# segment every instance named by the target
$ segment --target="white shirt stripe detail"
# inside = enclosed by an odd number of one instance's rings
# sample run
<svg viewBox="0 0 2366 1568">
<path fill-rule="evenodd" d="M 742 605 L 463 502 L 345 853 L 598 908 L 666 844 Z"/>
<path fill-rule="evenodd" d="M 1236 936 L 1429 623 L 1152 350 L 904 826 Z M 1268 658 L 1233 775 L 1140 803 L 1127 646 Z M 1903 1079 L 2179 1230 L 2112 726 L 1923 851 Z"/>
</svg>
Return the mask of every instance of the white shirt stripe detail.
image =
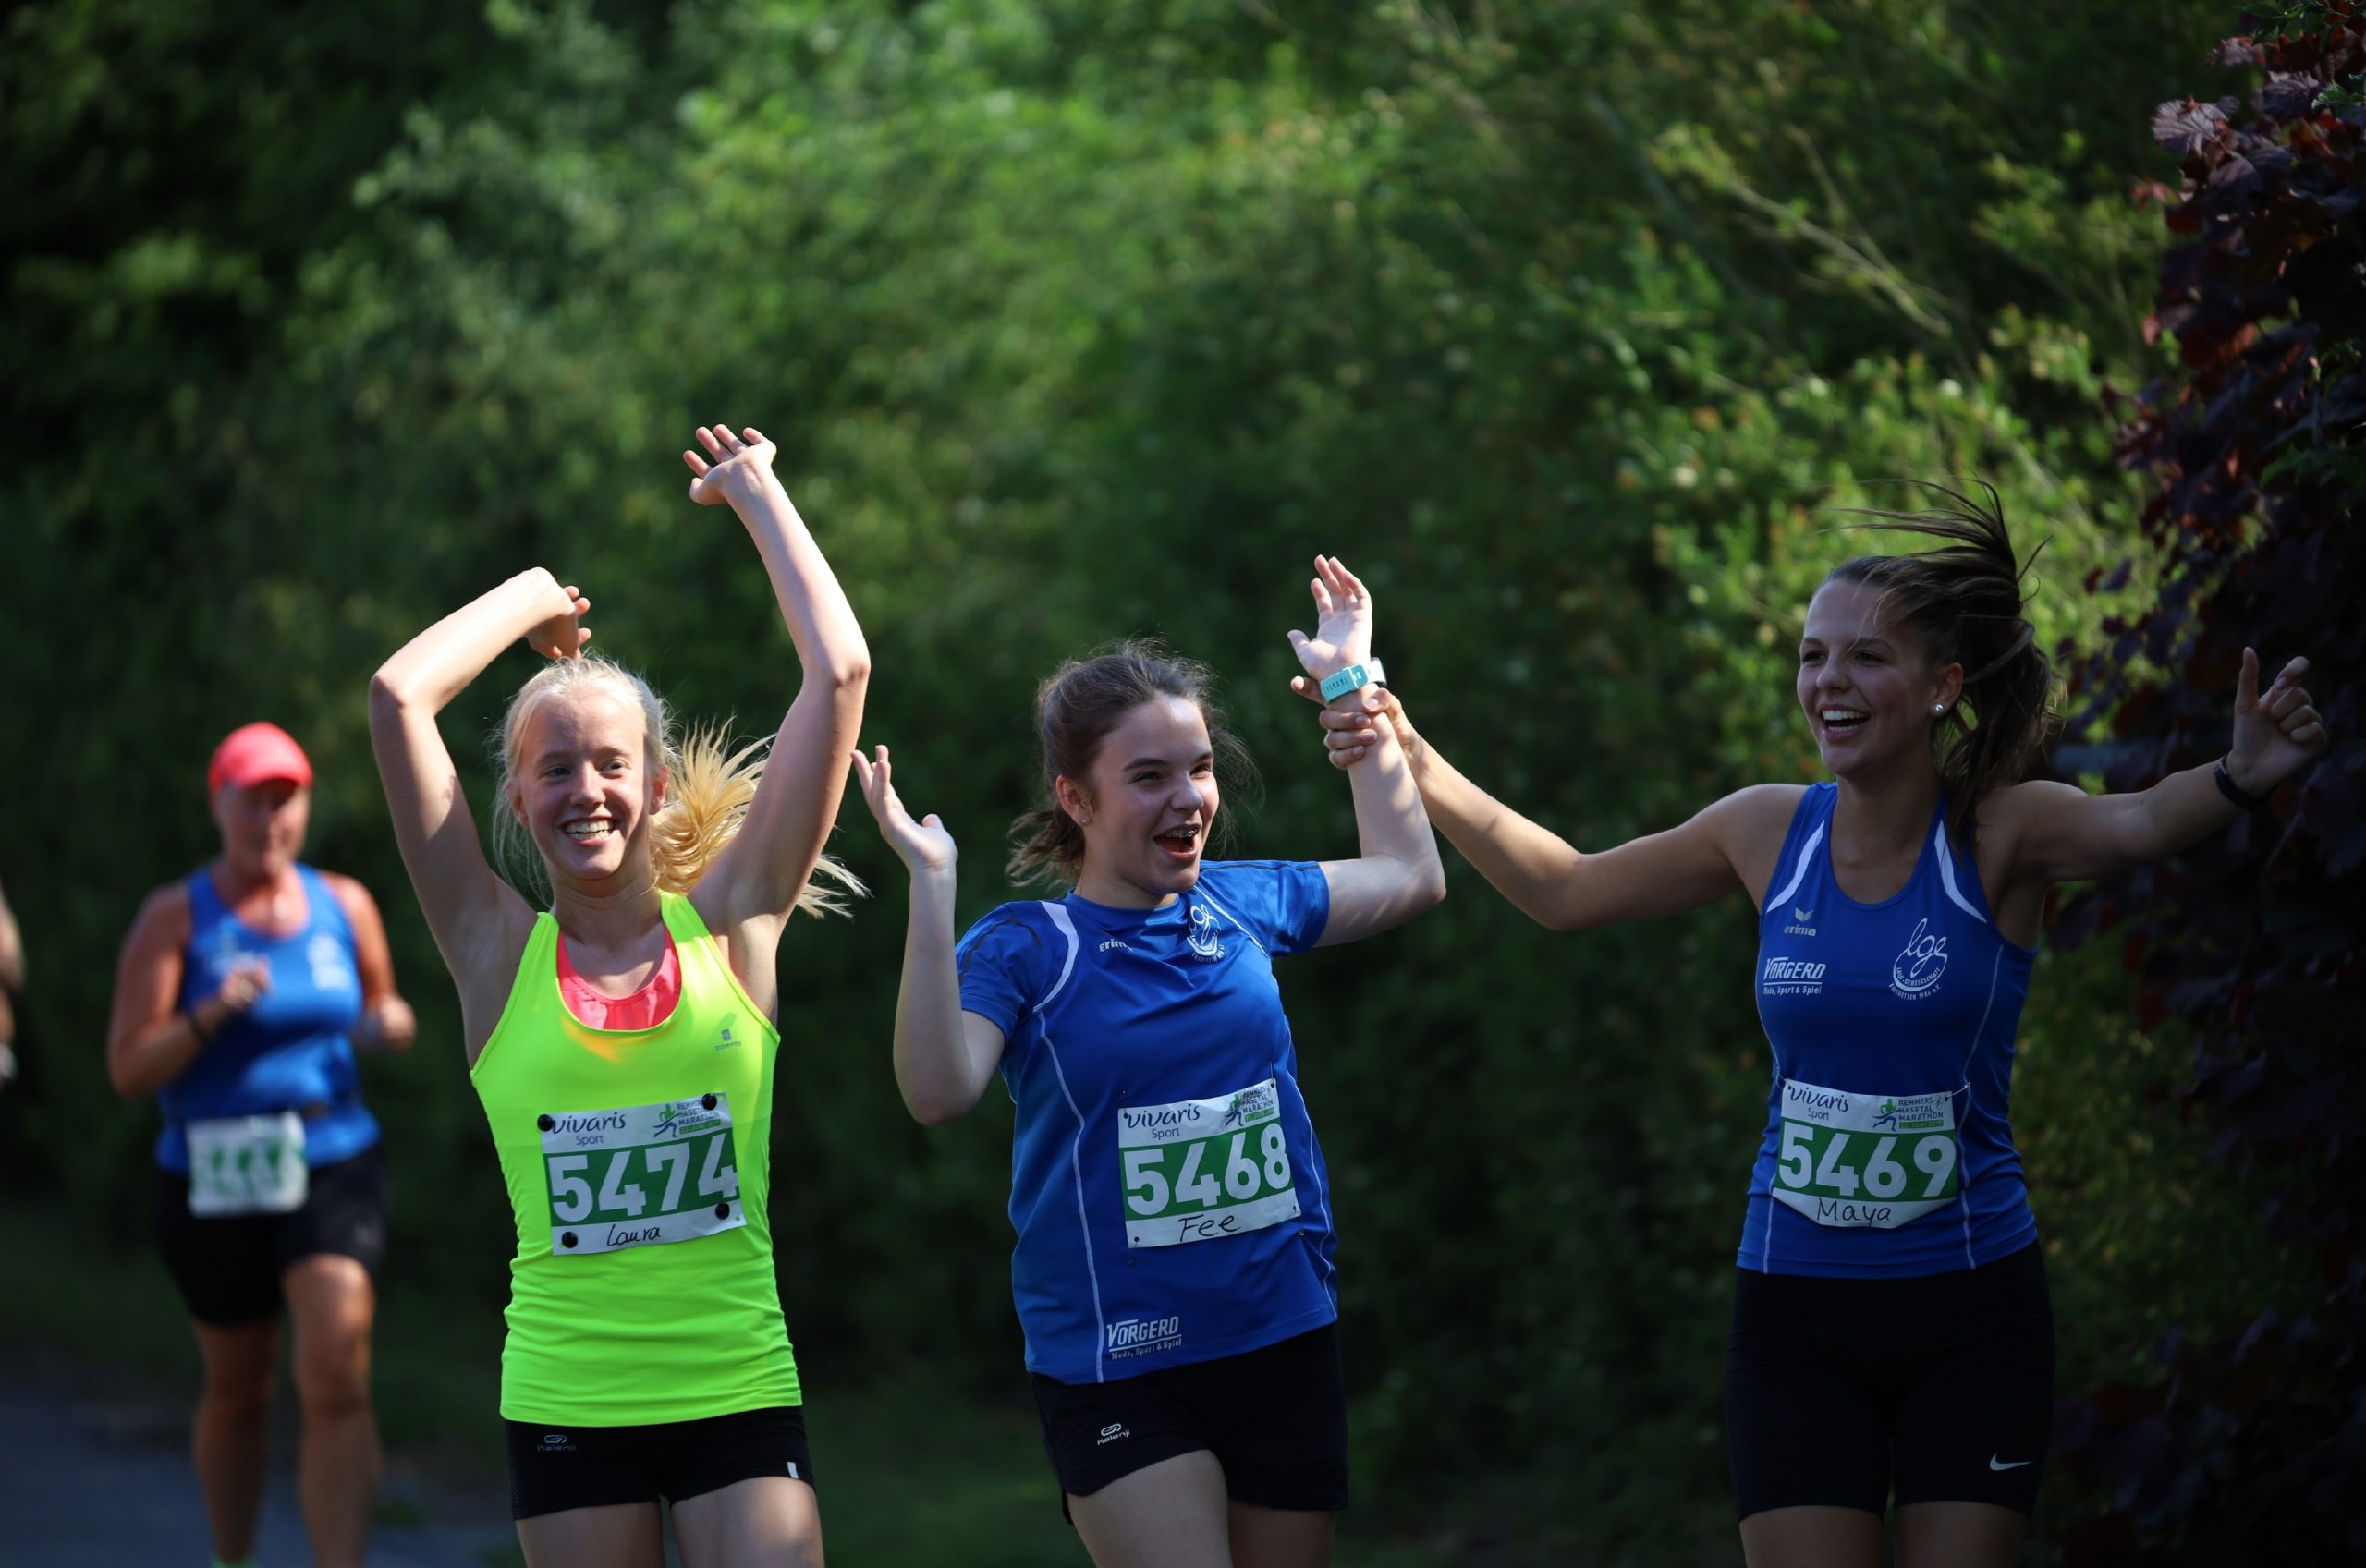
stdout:
<svg viewBox="0 0 2366 1568">
<path fill-rule="evenodd" d="M 1957 1120 L 1958 1149 L 1964 1148 L 1963 1135 L 1973 1105 L 1968 1073 L 1972 1057 L 1977 1054 L 1993 1006 L 2004 950 L 2000 944 L 1992 964 L 1992 977 L 1981 1021 L 1973 1033 L 1971 1044 L 1960 1070 L 1966 1075 L 1964 1088 L 1965 1115 Z M 1963 1166 L 1963 1178 L 1959 1187 L 1959 1198 L 1969 1268 L 1977 1266 L 1973 1249 L 1969 1199 L 1970 1183 L 1969 1163 L 1967 1160 Z"/>
<path fill-rule="evenodd" d="M 1789 899 L 1804 880 L 1812 857 L 1823 840 L 1825 829 L 1823 824 L 1819 824 L 1803 845 L 1789 880 L 1780 891 L 1768 899 L 1762 908 L 1769 909 L 1775 907 Z"/>
<path fill-rule="evenodd" d="M 1936 827 L 1934 840 L 1941 879 L 1945 895 L 1960 909 L 1983 924 L 1988 924 L 1987 918 L 1964 897 L 1957 882 L 1948 845 L 1945 821 L 1943 818 Z"/>
<path fill-rule="evenodd" d="M 1081 1177 L 1079 1145 L 1087 1125 L 1067 1085 L 1054 1042 L 1045 1029 L 1043 1041 L 1063 1095 L 1079 1124 L 1071 1144 L 1071 1167 L 1080 1229 L 1092 1294 L 1096 1328 L 1094 1359 L 1096 1382 L 1104 1381 L 1103 1356 L 1106 1342 L 1105 1321 Z M 1067 911 L 1053 901 L 1040 901 L 1067 942 L 1067 957 L 1057 982 L 1033 1010 L 1040 1023 L 1044 1008 L 1061 992 L 1072 972 L 1079 942 Z"/>
<path fill-rule="evenodd" d="M 1061 991 L 1071 975 L 1079 948 L 1079 940 L 1069 915 L 1062 905 L 1055 901 L 1038 901 L 1067 941 L 1067 954 L 1060 975 L 1053 987 L 1034 1006 L 1033 1010 L 1040 1015 Z"/>
</svg>

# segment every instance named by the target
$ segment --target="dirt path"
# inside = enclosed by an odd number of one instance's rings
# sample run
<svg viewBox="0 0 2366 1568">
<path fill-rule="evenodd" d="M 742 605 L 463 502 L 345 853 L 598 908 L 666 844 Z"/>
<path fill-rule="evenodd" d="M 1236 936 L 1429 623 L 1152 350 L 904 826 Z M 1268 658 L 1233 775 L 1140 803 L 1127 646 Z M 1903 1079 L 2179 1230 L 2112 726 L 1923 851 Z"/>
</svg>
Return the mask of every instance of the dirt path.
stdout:
<svg viewBox="0 0 2366 1568">
<path fill-rule="evenodd" d="M 104 1374 L 36 1359 L 18 1351 L 0 1359 L 0 1564 L 15 1568 L 200 1568 L 210 1558 L 200 1496 L 187 1454 L 188 1410 Z M 481 1494 L 461 1495 L 396 1457 L 391 1460 L 369 1560 L 375 1568 L 490 1568 L 521 1562 L 496 1476 Z M 311 1562 L 284 1440 L 274 1432 L 275 1469 L 267 1489 L 256 1560 L 261 1568 L 297 1568 Z"/>
</svg>

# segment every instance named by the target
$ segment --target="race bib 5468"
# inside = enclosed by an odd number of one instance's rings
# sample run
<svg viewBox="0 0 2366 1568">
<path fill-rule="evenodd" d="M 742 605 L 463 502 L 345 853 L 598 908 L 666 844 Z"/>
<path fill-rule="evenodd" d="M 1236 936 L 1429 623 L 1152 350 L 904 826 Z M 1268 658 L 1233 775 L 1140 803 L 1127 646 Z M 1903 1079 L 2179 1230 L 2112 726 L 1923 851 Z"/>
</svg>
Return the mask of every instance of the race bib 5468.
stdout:
<svg viewBox="0 0 2366 1568">
<path fill-rule="evenodd" d="M 1117 1113 L 1127 1232 L 1129 1247 L 1166 1246 L 1214 1240 L 1271 1226 L 1300 1213 L 1280 1112 L 1276 1080 L 1270 1078 L 1229 1095 L 1159 1105 L 1122 1107 Z"/>
</svg>

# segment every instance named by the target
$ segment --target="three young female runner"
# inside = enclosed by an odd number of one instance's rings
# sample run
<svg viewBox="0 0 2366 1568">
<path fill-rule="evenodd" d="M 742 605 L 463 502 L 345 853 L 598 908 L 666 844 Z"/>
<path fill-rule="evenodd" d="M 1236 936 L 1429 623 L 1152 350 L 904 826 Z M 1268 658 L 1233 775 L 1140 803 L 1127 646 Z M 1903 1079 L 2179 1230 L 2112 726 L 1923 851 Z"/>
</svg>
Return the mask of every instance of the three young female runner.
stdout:
<svg viewBox="0 0 2366 1568">
<path fill-rule="evenodd" d="M 726 755 L 712 735 L 677 747 L 663 704 L 640 678 L 580 652 L 589 602 L 540 568 L 523 573 L 431 626 L 388 661 L 372 683 L 372 731 L 400 847 L 428 922 L 460 993 L 469 1064 L 501 1160 L 518 1233 L 501 1380 L 515 1513 L 527 1560 L 537 1568 L 652 1568 L 663 1561 L 658 1498 L 667 1499 L 689 1568 L 822 1562 L 822 1541 L 798 1377 L 777 1296 L 766 1205 L 783 931 L 793 911 L 833 906 L 811 884 L 840 799 L 867 688 L 869 652 L 849 604 L 777 478 L 768 439 L 719 425 L 697 431 L 706 455 L 686 450 L 694 502 L 732 506 L 758 548 L 798 653 L 802 682 L 765 760 Z M 506 714 L 496 826 L 523 828 L 551 884 L 551 908 L 538 914 L 487 865 L 435 716 L 519 637 L 553 661 L 519 690 Z"/>
<path fill-rule="evenodd" d="M 1274 959 L 1384 931 L 1434 905 L 1445 893 L 1439 857 L 1399 750 L 1384 739 L 1374 766 L 1351 775 L 1361 857 L 1320 863 L 1203 859 L 1220 804 L 1219 755 L 1237 748 L 1211 699 L 1209 672 L 1148 643 L 1129 642 L 1057 671 L 1036 698 L 1046 806 L 1021 819 L 1014 877 L 1051 876 L 1073 887 L 1065 899 L 1005 904 L 954 944 L 955 844 L 935 815 L 913 821 L 894 791 L 887 748 L 855 760 L 866 800 L 911 877 L 910 914 L 893 1045 L 896 1081 L 914 1116 L 936 1125 L 968 1112 L 998 1070 L 1017 1107 L 1009 1217 L 1018 1234 L 1012 1277 L 1047 1449 L 1074 1525 L 1100 1568 L 1311 1568 L 1325 1562 L 1348 1481 L 1330 1196 L 1274 972 Z M 1336 559 L 1316 562 L 1317 634 L 1289 634 L 1307 672 L 1319 680 L 1365 664 L 1372 633 L 1371 596 Z"/>
<path fill-rule="evenodd" d="M 213 752 L 207 782 L 223 849 L 212 864 L 150 893 L 122 951 L 107 1039 L 109 1078 L 123 1097 L 159 1094 L 165 1121 L 155 1149 L 152 1220 L 160 1248 L 193 1322 L 204 1373 L 191 1442 L 217 1564 L 244 1564 L 252 1550 L 266 1469 L 266 1422 L 283 1310 L 295 1323 L 294 1372 L 302 1415 L 298 1489 L 315 1560 L 328 1568 L 361 1563 L 379 1477 L 380 1451 L 369 1385 L 375 1275 L 384 1258 L 389 1186 L 378 1124 L 361 1100 L 354 1047 L 408 1048 L 416 1024 L 396 984 L 378 907 L 359 882 L 301 864 L 313 772 L 299 745 L 277 726 L 257 723 L 234 730 Z"/>
<path fill-rule="evenodd" d="M 1811 602 L 1799 647 L 1796 695 L 1834 782 L 1743 788 L 1670 831 L 1588 855 L 1488 796 L 1414 732 L 1394 693 L 1322 717 L 1336 762 L 1352 766 L 1384 735 L 1402 745 L 1433 820 L 1493 885 L 1542 924 L 1566 930 L 1678 913 L 1745 889 L 1760 912 L 1756 998 L 1774 1054 L 1767 1121 L 1748 1195 L 1727 1367 L 1728 1447 L 1746 1556 L 1752 1568 L 1874 1568 L 1892 1497 L 1905 1568 L 2010 1563 L 2025 1530 L 2047 1449 L 2055 1340 L 2043 1262 L 2006 1115 L 2015 1035 L 2049 889 L 2176 852 L 2223 828 L 2306 766 L 2327 744 L 2295 658 L 2262 694 L 2255 654 L 2244 650 L 2227 755 L 2132 795 L 2091 796 L 2066 784 L 2024 780 L 2051 731 L 2052 670 L 2023 614 L 2022 576 L 2000 514 L 1957 498 L 1961 511 L 1884 517 L 1950 542 L 1933 553 L 1859 557 L 1835 568 Z"/>
</svg>

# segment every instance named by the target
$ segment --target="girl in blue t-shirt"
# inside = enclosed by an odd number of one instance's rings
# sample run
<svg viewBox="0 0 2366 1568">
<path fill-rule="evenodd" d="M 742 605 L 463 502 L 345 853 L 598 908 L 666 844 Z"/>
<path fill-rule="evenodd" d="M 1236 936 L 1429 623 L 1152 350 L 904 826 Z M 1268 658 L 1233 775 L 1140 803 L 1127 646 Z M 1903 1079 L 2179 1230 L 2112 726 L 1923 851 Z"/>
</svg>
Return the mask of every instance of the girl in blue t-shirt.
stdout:
<svg viewBox="0 0 2366 1568">
<path fill-rule="evenodd" d="M 1384 739 L 1372 767 L 1350 773 L 1361 857 L 1327 863 L 1203 859 L 1219 805 L 1220 758 L 1238 750 L 1211 699 L 1205 668 L 1131 640 L 1055 672 L 1036 697 L 1045 805 L 1021 820 L 1012 875 L 1066 882 L 1067 897 L 1002 905 L 954 943 L 955 845 L 934 814 L 914 822 L 893 790 L 886 747 L 854 760 L 867 802 L 912 877 L 911 906 L 893 1053 L 898 1086 L 916 1118 L 938 1125 L 969 1111 L 998 1070 L 1017 1107 L 1012 1166 L 1013 1286 L 1047 1447 L 1069 1515 L 1100 1568 L 1172 1562 L 1318 1566 L 1328 1561 L 1335 1513 L 1347 1501 L 1346 1422 L 1329 1185 L 1300 1088 L 1273 961 L 1384 930 L 1435 905 L 1445 890 L 1437 852 L 1400 750 Z M 1310 677 L 1348 705 L 1380 675 L 1370 657 L 1371 596 L 1338 560 L 1316 560 L 1316 635 L 1288 634 Z"/>
<path fill-rule="evenodd" d="M 1727 1359 L 1727 1447 L 1750 1568 L 1876 1568 L 1894 1497 L 1900 1562 L 1995 1565 L 2014 1562 L 2037 1490 L 2051 1421 L 2054 1333 L 2044 1273 L 2006 1112 L 2015 1033 L 2047 893 L 2055 883 L 2099 877 L 2192 845 L 2257 806 L 2327 746 L 2295 658 L 2262 694 L 2256 655 L 2245 650 L 2226 756 L 2135 794 L 2091 796 L 2067 784 L 2025 780 L 2051 731 L 2053 674 L 2024 614 L 2021 572 L 2000 514 L 1955 496 L 1959 511 L 1876 515 L 1948 543 L 1932 553 L 1858 557 L 1834 569 L 1808 606 L 1795 691 L 1832 782 L 1758 784 L 1726 797 L 1675 829 L 1588 855 L 1487 796 L 1413 731 L 1394 694 L 1322 716 L 1336 762 L 1352 769 L 1384 735 L 1402 747 L 1433 820 L 1492 884 L 1541 923 L 1563 930 L 1676 914 L 1745 889 L 1761 915 L 1753 991 L 1774 1054 L 1766 1118 L 1748 1196 Z"/>
</svg>

